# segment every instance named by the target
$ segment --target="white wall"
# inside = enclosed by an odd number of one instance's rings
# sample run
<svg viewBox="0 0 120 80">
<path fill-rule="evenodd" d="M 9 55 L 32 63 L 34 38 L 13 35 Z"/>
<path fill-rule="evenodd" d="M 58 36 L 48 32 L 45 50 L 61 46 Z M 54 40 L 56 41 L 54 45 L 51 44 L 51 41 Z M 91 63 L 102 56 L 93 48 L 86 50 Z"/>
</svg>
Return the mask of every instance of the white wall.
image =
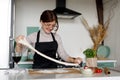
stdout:
<svg viewBox="0 0 120 80">
<path fill-rule="evenodd" d="M 90 47 L 92 46 L 92 42 L 89 36 L 87 31 L 85 29 L 83 25 L 82 25 L 80 20 L 78 16 L 76 19 L 72 20 L 60 20 L 59 18 L 59 23 L 60 27 L 58 33 L 59 34 L 61 35 L 64 47 L 68 53 L 69 54 L 72 56 L 83 56 L 84 58 L 82 51 L 88 47 Z M 54 9 L 56 7 L 56 3 L 55 0 L 15 0 L 16 2 L 16 15 L 15 32 L 15 36 L 22 34 L 26 35 L 26 27 L 29 26 L 40 26 L 39 22 L 39 18 L 43 10 L 48 9 Z M 73 9 L 83 14 L 83 16 L 87 19 L 90 26 L 92 26 L 97 24 L 97 14 L 96 9 L 95 0 L 66 0 L 66 7 L 72 9 Z"/>
<path fill-rule="evenodd" d="M 1 28 L 0 35 L 0 68 L 9 68 L 9 66 L 8 62 L 9 60 L 8 61 L 9 58 L 9 43 L 10 29 L 10 17 L 11 5 L 11 1 L 9 0 L 0 0 L 0 24 Z"/>
<path fill-rule="evenodd" d="M 117 61 L 117 66 L 120 66 L 120 52 L 119 54 L 120 46 L 120 35 L 119 37 L 120 31 L 120 20 L 119 22 L 120 18 L 120 0 L 104 0 L 104 8 L 105 12 L 104 13 L 105 17 L 105 21 L 107 19 L 106 16 L 107 18 L 109 14 L 107 13 L 111 13 L 111 14 L 113 17 L 111 19 L 109 28 L 108 33 L 108 35 L 106 39 L 105 40 L 105 45 L 108 45 L 110 47 L 111 51 L 110 58 L 118 60 Z"/>
</svg>

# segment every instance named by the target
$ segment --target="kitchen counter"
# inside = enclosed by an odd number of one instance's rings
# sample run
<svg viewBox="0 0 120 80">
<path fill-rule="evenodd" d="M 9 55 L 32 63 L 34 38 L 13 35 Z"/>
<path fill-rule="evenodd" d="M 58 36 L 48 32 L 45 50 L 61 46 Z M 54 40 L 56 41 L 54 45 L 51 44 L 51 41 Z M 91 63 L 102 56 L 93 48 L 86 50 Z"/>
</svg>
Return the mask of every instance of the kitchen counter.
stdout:
<svg viewBox="0 0 120 80">
<path fill-rule="evenodd" d="M 120 80 L 120 72 L 112 70 L 111 69 L 111 74 L 107 75 L 103 72 L 104 73 L 97 73 L 96 75 L 96 73 L 92 75 L 87 76 L 82 74 L 81 71 L 80 73 L 78 68 L 72 68 L 78 70 L 76 73 L 76 71 L 74 72 L 75 71 L 71 72 L 73 71 L 67 72 L 62 68 L 59 69 L 45 69 L 41 70 L 40 68 L 40 70 L 36 70 L 32 71 L 32 72 L 31 74 L 31 69 L 21 69 L 17 70 L 11 69 L 6 69 L 8 70 L 2 69 L 0 70 L 0 74 L 1 80 Z M 59 73 L 55 71 L 59 71 L 61 73 Z M 52 73 L 53 72 L 55 73 Z"/>
</svg>

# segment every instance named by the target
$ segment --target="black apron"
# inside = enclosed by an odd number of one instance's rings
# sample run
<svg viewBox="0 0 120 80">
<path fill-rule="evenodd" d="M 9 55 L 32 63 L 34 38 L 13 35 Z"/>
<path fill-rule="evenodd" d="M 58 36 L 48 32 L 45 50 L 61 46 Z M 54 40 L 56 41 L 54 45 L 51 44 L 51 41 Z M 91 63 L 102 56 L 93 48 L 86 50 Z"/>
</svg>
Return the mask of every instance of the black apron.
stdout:
<svg viewBox="0 0 120 80">
<path fill-rule="evenodd" d="M 57 41 L 55 39 L 53 34 L 51 33 L 53 40 L 54 41 L 46 42 L 39 42 L 40 32 L 40 30 L 37 34 L 37 40 L 35 44 L 35 49 L 36 49 L 40 52 L 52 58 L 56 59 L 56 53 L 58 46 Z M 57 63 L 56 63 L 45 58 L 41 56 L 36 53 L 35 53 L 34 57 L 33 66 L 34 69 L 38 69 L 51 68 L 57 68 Z"/>
</svg>

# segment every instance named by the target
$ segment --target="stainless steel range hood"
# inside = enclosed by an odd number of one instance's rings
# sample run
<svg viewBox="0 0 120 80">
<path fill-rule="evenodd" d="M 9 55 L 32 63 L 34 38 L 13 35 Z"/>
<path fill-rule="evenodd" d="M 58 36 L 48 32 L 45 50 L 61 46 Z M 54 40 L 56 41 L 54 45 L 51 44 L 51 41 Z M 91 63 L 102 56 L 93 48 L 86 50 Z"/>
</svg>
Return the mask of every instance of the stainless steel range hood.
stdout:
<svg viewBox="0 0 120 80">
<path fill-rule="evenodd" d="M 54 10 L 57 14 L 58 18 L 71 19 L 72 19 L 82 14 L 80 13 L 79 13 L 70 9 L 66 8 L 66 0 L 56 0 L 56 8 Z"/>
</svg>

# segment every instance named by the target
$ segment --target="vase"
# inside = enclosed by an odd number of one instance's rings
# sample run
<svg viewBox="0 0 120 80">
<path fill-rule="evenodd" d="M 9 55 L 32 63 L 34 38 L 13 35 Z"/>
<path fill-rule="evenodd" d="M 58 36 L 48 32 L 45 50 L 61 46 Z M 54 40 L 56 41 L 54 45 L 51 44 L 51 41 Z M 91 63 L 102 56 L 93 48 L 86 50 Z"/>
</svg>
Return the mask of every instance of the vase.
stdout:
<svg viewBox="0 0 120 80">
<path fill-rule="evenodd" d="M 86 66 L 91 67 L 97 67 L 97 58 L 96 57 L 94 58 L 86 58 Z"/>
</svg>

